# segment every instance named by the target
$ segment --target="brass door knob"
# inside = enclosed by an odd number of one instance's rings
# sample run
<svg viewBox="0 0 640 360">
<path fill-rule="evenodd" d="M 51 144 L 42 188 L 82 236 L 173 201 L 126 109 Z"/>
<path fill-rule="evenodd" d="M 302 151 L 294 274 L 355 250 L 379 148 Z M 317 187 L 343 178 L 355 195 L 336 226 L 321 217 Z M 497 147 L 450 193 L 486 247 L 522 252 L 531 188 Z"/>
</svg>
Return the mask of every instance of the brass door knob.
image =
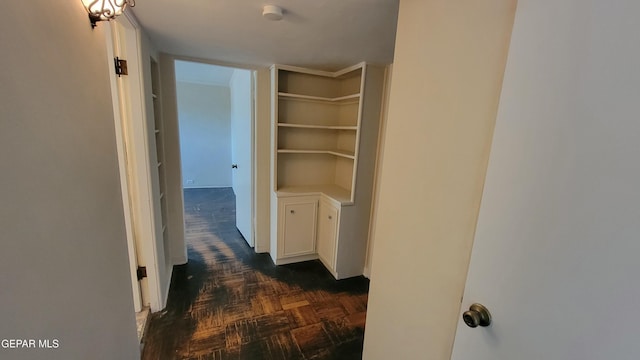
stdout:
<svg viewBox="0 0 640 360">
<path fill-rule="evenodd" d="M 480 304 L 475 303 L 470 306 L 469 310 L 463 313 L 463 320 L 468 327 L 475 328 L 479 326 L 484 327 L 491 325 L 491 315 L 487 308 Z"/>
</svg>

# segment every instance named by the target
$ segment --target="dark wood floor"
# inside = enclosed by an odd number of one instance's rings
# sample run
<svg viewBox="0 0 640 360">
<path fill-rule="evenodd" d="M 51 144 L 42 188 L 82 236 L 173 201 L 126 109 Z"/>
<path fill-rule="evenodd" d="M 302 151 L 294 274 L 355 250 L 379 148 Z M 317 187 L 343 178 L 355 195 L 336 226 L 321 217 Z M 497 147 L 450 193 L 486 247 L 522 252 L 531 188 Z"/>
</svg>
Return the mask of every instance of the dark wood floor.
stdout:
<svg viewBox="0 0 640 360">
<path fill-rule="evenodd" d="M 344 360 L 361 358 L 368 289 L 368 280 L 362 277 L 335 281 L 319 262 L 315 261 L 276 267 L 267 254 L 254 254 L 235 227 L 235 200 L 231 188 L 217 189 L 185 189 L 185 217 L 189 260 L 188 264 L 175 267 L 166 309 L 153 315 L 144 339 L 143 359 L 335 359 Z"/>
</svg>

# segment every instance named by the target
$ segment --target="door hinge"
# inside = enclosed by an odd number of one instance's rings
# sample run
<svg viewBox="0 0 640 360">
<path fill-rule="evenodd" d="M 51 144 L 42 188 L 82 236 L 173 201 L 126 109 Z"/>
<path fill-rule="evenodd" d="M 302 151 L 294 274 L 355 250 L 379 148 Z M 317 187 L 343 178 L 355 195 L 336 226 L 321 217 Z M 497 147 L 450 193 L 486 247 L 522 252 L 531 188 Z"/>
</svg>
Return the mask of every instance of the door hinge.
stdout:
<svg viewBox="0 0 640 360">
<path fill-rule="evenodd" d="M 115 59 L 114 57 L 115 72 L 119 77 L 122 75 L 128 75 L 127 61 L 123 59 L 116 57 Z"/>
<path fill-rule="evenodd" d="M 147 277 L 147 271 L 146 267 L 140 266 L 138 266 L 136 273 L 137 273 L 137 277 L 138 281 L 142 280 L 142 279 Z"/>
</svg>

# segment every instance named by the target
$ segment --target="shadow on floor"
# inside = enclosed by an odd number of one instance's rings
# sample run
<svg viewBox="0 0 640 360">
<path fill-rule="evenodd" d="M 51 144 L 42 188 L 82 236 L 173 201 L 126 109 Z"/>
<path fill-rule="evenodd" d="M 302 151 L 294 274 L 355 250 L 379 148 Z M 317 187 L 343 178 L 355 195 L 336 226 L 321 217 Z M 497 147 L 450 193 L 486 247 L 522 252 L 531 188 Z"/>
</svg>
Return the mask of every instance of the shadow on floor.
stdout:
<svg viewBox="0 0 640 360">
<path fill-rule="evenodd" d="M 319 261 L 314 261 L 275 267 L 268 254 L 255 254 L 235 228 L 235 198 L 230 188 L 185 189 L 185 220 L 189 263 L 174 268 L 167 306 L 164 311 L 153 314 L 144 341 L 143 359 L 341 359 L 361 359 L 367 300 L 368 280 L 360 277 L 336 281 Z"/>
</svg>

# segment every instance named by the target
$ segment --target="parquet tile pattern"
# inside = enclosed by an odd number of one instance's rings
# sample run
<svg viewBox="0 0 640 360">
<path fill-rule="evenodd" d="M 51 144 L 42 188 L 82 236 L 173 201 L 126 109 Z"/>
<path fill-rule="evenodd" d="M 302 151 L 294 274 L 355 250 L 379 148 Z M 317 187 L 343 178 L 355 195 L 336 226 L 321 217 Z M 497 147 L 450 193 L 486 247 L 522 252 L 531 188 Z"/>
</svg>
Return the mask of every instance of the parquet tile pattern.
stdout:
<svg viewBox="0 0 640 360">
<path fill-rule="evenodd" d="M 361 359 L 363 335 L 366 313 L 368 280 L 362 277 L 336 281 L 319 262 L 314 261 L 275 267 L 268 254 L 254 254 L 235 227 L 235 199 L 231 188 L 212 189 L 185 189 L 185 215 L 189 262 L 185 265 L 175 267 L 166 309 L 153 315 L 144 339 L 143 359 L 245 359 L 249 360 L 272 359 Z"/>
</svg>

